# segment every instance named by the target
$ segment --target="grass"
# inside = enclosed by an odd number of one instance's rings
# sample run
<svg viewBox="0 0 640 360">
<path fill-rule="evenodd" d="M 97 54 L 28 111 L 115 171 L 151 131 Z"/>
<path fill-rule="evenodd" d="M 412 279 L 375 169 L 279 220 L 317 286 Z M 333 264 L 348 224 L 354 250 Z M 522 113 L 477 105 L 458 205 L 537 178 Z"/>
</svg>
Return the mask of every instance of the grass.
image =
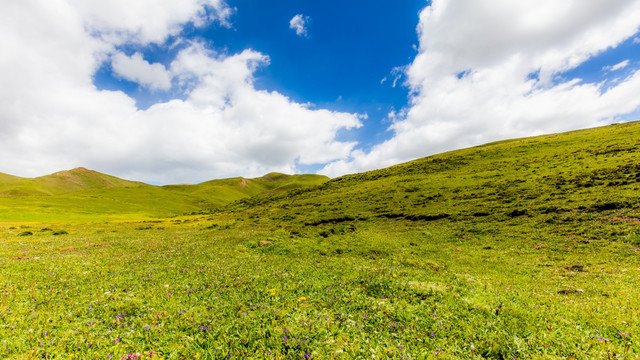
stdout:
<svg viewBox="0 0 640 360">
<path fill-rule="evenodd" d="M 0 195 L 11 196 L 26 196 L 35 195 L 40 196 L 57 195 L 91 189 L 139 186 L 147 185 L 142 183 L 129 181 L 83 168 L 78 168 L 66 171 L 62 171 L 49 175 L 33 178 L 24 178 L 16 177 L 4 174 L 0 174 Z"/>
<path fill-rule="evenodd" d="M 322 184 L 328 180 L 326 176 L 314 175 L 289 175 L 274 173 L 255 179 L 234 178 L 230 179 L 214 180 L 194 185 L 178 185 L 156 186 L 119 179 L 115 177 L 80 168 L 33 179 L 29 179 L 6 176 L 7 180 L 0 179 L 0 221 L 18 221 L 31 222 L 54 221 L 77 222 L 97 220 L 117 220 L 159 218 L 171 217 L 184 214 L 209 212 L 214 209 L 244 198 L 277 194 L 285 191 Z"/>
<path fill-rule="evenodd" d="M 234 358 L 277 359 L 311 358 L 324 359 L 483 359 L 637 359 L 640 352 L 640 279 L 638 189 L 640 124 L 634 123 L 570 133 L 502 142 L 429 157 L 382 170 L 348 176 L 283 192 L 265 192 L 222 206 L 194 206 L 196 215 L 157 218 L 158 213 L 128 213 L 110 201 L 136 196 L 137 187 L 112 196 L 109 188 L 95 198 L 100 212 L 68 222 L 52 215 L 48 220 L 19 221 L 6 216 L 0 228 L 0 359 L 128 359 L 213 359 Z M 176 197 L 193 195 L 200 189 L 164 188 Z M 29 197 L 20 197 L 24 207 L 22 215 L 30 209 Z M 177 207 L 169 213 L 194 211 Z"/>
</svg>

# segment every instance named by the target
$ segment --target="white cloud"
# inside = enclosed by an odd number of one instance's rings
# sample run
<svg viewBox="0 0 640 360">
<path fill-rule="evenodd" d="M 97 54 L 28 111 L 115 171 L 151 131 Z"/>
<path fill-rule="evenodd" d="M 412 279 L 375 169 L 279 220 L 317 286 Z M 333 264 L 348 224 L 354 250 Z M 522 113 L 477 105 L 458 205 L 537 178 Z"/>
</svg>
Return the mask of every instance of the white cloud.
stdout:
<svg viewBox="0 0 640 360">
<path fill-rule="evenodd" d="M 152 64 L 143 59 L 141 53 L 135 53 L 130 57 L 118 51 L 112 58 L 112 68 L 114 73 L 125 79 L 136 82 L 153 90 L 159 89 L 164 90 L 168 90 L 171 86 L 171 75 L 163 65 L 158 63 Z"/>
<path fill-rule="evenodd" d="M 635 35 L 640 27 L 640 2 L 633 0 L 595 0 L 587 3 L 578 1 L 533 0 L 511 1 L 435 0 L 420 13 L 418 32 L 420 42 L 419 53 L 407 70 L 407 83 L 412 93 L 409 107 L 399 114 L 392 114 L 393 125 L 389 129 L 394 135 L 391 139 L 374 147 L 370 152 L 354 151 L 350 160 L 340 160 L 326 166 L 321 172 L 332 175 L 377 168 L 443 151 L 485 143 L 493 140 L 556 132 L 600 125 L 632 112 L 640 106 L 640 70 L 605 90 L 600 84 L 592 84 L 576 79 L 558 83 L 557 76 Z"/>
<path fill-rule="evenodd" d="M 602 69 L 605 71 L 609 71 L 611 72 L 623 69 L 627 67 L 631 61 L 628 59 L 611 66 L 606 66 Z"/>
<path fill-rule="evenodd" d="M 122 0 L 101 1 L 97 0 L 55 0 L 56 7 L 71 7 L 81 14 L 84 25 L 88 31 L 111 43 L 122 43 L 127 42 L 144 44 L 151 43 L 162 43 L 169 35 L 177 35 L 182 29 L 185 23 L 190 22 L 197 26 L 201 26 L 212 21 L 217 21 L 225 26 L 229 26 L 228 19 L 233 12 L 224 0 L 138 0 L 134 1 Z"/>
<path fill-rule="evenodd" d="M 297 14 L 290 20 L 289 25 L 290 29 L 296 30 L 295 31 L 298 36 L 302 36 L 307 37 L 308 35 L 308 29 L 307 29 L 310 18 L 308 16 L 304 16 L 301 14 Z"/>
<path fill-rule="evenodd" d="M 258 176 L 270 171 L 295 172 L 297 164 L 320 164 L 348 157 L 355 144 L 336 140 L 338 131 L 360 126 L 359 115 L 314 109 L 309 105 L 296 103 L 279 93 L 256 90 L 253 84 L 253 75 L 258 66 L 268 66 L 269 57 L 251 50 L 229 55 L 217 54 L 199 42 L 182 43 L 178 54 L 169 65 L 150 64 L 139 55 L 127 56 L 116 51 L 116 46 L 155 43 L 162 47 L 169 36 L 179 34 L 181 24 L 188 22 L 226 21 L 226 5 L 220 1 L 185 0 L 165 1 L 158 5 L 156 1 L 114 2 L 58 0 L 7 2 L 0 13 L 0 41 L 6 50 L 0 54 L 0 78 L 4 79 L 0 92 L 0 156 L 3 160 L 1 172 L 25 176 L 36 176 L 78 166 L 84 166 L 130 179 L 163 183 L 192 182 L 231 176 Z M 110 58 L 117 74 L 152 88 L 167 89 L 168 82 L 173 85 L 168 93 L 176 93 L 179 98 L 154 105 L 145 110 L 138 109 L 133 98 L 120 91 L 97 90 L 92 79 L 98 68 Z M 208 12 L 202 10 L 204 6 L 211 6 Z"/>
</svg>

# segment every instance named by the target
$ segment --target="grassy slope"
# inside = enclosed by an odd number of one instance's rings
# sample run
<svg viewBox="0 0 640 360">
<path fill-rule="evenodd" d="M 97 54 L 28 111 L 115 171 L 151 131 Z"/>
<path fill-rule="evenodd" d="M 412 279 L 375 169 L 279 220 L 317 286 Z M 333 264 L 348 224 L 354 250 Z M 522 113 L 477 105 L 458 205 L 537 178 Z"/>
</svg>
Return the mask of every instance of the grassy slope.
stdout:
<svg viewBox="0 0 640 360">
<path fill-rule="evenodd" d="M 91 189 L 118 188 L 123 187 L 143 187 L 148 185 L 143 183 L 125 180 L 109 175 L 86 169 L 82 167 L 70 170 L 57 172 L 53 174 L 33 179 L 36 183 L 47 189 L 51 195 L 63 194 Z"/>
<path fill-rule="evenodd" d="M 1 173 L 0 174 L 0 182 L 14 182 L 19 181 L 23 178 L 15 176 L 7 174 Z"/>
<path fill-rule="evenodd" d="M 243 199 L 210 214 L 145 222 L 29 224 L 0 224 L 0 338 L 11 339 L 3 345 L 7 358 L 123 358 L 129 353 L 152 351 L 166 359 L 276 358 L 297 360 L 308 354 L 315 359 L 394 358 L 427 359 L 587 359 L 633 359 L 640 351 L 640 297 L 639 178 L 640 122 L 556 135 L 508 141 L 437 155 L 381 170 L 342 177 L 314 187 Z M 169 192 L 181 196 L 198 186 Z M 50 228 L 70 233 L 57 236 Z M 228 186 L 239 186 L 236 178 Z"/>
<path fill-rule="evenodd" d="M 77 168 L 70 170 L 57 172 L 53 174 L 35 178 L 23 178 L 7 175 L 0 176 L 0 196 L 43 196 L 64 194 L 86 190 L 95 189 L 121 187 L 134 187 L 145 186 L 146 184 L 138 182 L 129 181 L 83 168 Z"/>
<path fill-rule="evenodd" d="M 195 185 L 173 185 L 165 186 L 164 188 L 172 191 L 204 199 L 211 205 L 216 207 L 230 203 L 234 201 L 253 196 L 274 194 L 297 188 L 319 185 L 329 180 L 329 178 L 319 175 L 288 175 L 277 173 L 271 173 L 262 177 L 253 179 L 237 178 L 214 180 Z"/>
<path fill-rule="evenodd" d="M 160 187 L 126 180 L 80 168 L 33 179 L 29 179 L 6 176 L 6 180 L 0 179 L 0 221 L 84 221 L 100 219 L 107 220 L 164 217 L 207 211 L 246 197 L 273 194 L 292 189 L 321 184 L 327 181 L 327 177 L 316 175 L 289 175 L 273 173 L 254 179 L 245 179 L 241 178 L 214 180 L 195 185 L 173 185 Z"/>
<path fill-rule="evenodd" d="M 231 210 L 244 210 L 251 215 L 267 211 L 277 216 L 298 219 L 297 223 L 339 222 L 345 218 L 387 218 L 411 220 L 424 223 L 440 219 L 471 224 L 504 223 L 520 222 L 526 224 L 535 223 L 553 230 L 567 227 L 587 238 L 600 238 L 610 235 L 598 229 L 585 229 L 580 226 L 582 220 L 622 222 L 613 218 L 638 216 L 640 177 L 640 123 L 630 123 L 568 133 L 507 141 L 441 154 L 380 170 L 333 179 L 320 187 L 304 189 L 265 199 L 248 199 L 232 205 Z"/>
</svg>

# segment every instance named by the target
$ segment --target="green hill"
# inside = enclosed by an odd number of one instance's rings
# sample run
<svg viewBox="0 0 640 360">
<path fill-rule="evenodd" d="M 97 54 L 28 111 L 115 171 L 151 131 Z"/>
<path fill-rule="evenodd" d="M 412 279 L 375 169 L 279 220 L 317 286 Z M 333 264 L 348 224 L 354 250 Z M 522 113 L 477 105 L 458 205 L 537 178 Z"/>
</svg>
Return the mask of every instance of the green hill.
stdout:
<svg viewBox="0 0 640 360">
<path fill-rule="evenodd" d="M 317 175 L 289 175 L 274 173 L 255 179 L 235 178 L 209 181 L 194 185 L 180 185 L 154 186 L 139 182 L 130 181 L 82 168 L 78 168 L 32 179 L 5 175 L 0 178 L 0 221 L 83 221 L 101 219 L 137 219 L 155 217 L 164 217 L 205 212 L 247 197 L 275 194 L 293 189 L 321 184 L 327 181 L 328 177 Z"/>
<path fill-rule="evenodd" d="M 143 183 L 125 180 L 109 175 L 79 167 L 71 170 L 57 172 L 53 174 L 36 178 L 33 180 L 54 195 L 62 194 L 92 189 L 113 188 L 120 187 L 132 187 L 149 186 Z"/>
<path fill-rule="evenodd" d="M 327 176 L 304 174 L 306 175 L 289 175 L 278 173 L 271 173 L 262 177 L 251 179 L 246 179 L 241 177 L 209 181 L 195 185 L 170 185 L 162 187 L 170 191 L 196 197 L 206 202 L 211 206 L 217 207 L 238 200 L 249 197 L 263 195 L 271 195 L 298 188 L 319 185 L 329 180 Z"/>
<path fill-rule="evenodd" d="M 22 178 L 15 176 L 2 173 L 0 173 L 0 183 L 6 183 L 19 181 L 24 178 Z"/>
<path fill-rule="evenodd" d="M 53 174 L 34 178 L 22 178 L 4 174 L 0 174 L 0 196 L 26 196 L 37 195 L 41 196 L 65 194 L 75 192 L 92 189 L 123 187 L 133 187 L 146 186 L 145 183 L 129 181 L 80 167 L 70 170 L 57 172 Z"/>
<path fill-rule="evenodd" d="M 227 211 L 240 211 L 259 222 L 267 212 L 270 219 L 287 219 L 286 225 L 293 231 L 335 233 L 349 224 L 365 223 L 380 219 L 391 219 L 413 223 L 417 226 L 442 223 L 474 227 L 480 234 L 504 230 L 515 223 L 533 228 L 545 228 L 554 233 L 569 232 L 584 239 L 597 239 L 605 237 L 627 238 L 636 220 L 640 218 L 640 123 L 627 123 L 580 131 L 498 142 L 428 157 L 384 169 L 335 178 L 319 187 L 302 189 L 266 198 L 250 198 L 231 205 Z"/>
</svg>

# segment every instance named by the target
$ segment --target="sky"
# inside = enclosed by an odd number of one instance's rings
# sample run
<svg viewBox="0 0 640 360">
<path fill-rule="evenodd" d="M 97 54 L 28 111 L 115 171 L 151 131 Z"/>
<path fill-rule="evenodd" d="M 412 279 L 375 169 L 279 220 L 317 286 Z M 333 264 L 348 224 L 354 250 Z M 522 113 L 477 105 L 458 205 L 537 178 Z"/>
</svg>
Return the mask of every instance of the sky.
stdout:
<svg viewBox="0 0 640 360">
<path fill-rule="evenodd" d="M 28 0 L 0 2 L 0 172 L 31 178 L 81 166 L 124 178 L 156 184 L 195 183 L 234 176 L 255 177 L 274 171 L 289 173 L 320 173 L 332 177 L 379 168 L 438 153 L 504 139 L 554 133 L 640 119 L 640 0 L 519 0 L 404 0 L 400 2 L 377 0 L 277 0 L 268 2 L 243 0 Z"/>
</svg>

